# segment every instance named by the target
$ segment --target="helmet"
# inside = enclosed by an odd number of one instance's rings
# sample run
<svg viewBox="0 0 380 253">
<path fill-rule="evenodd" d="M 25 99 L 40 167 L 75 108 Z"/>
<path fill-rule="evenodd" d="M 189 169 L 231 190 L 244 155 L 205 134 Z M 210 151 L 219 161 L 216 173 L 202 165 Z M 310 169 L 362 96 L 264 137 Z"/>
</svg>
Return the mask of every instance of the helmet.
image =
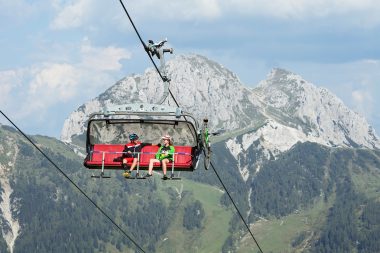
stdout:
<svg viewBox="0 0 380 253">
<path fill-rule="evenodd" d="M 139 139 L 138 135 L 134 133 L 133 133 L 129 135 L 129 138 L 131 141 Z"/>
</svg>

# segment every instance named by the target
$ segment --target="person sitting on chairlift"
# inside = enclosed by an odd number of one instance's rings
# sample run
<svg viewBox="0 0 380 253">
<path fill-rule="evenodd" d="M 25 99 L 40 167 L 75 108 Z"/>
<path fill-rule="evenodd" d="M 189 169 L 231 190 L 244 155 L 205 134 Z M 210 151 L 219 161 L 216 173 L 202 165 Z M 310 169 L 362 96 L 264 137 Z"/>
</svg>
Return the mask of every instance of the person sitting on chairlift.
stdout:
<svg viewBox="0 0 380 253">
<path fill-rule="evenodd" d="M 150 159 L 148 173 L 144 177 L 148 177 L 152 176 L 153 167 L 155 162 L 157 162 L 161 163 L 162 168 L 163 172 L 163 180 L 167 180 L 169 178 L 166 176 L 167 166 L 168 162 L 173 162 L 174 155 L 175 151 L 171 137 L 168 135 L 166 135 L 162 137 L 164 144 L 161 146 L 156 154 L 155 158 Z"/>
<path fill-rule="evenodd" d="M 123 152 L 123 158 L 122 162 L 123 168 L 126 171 L 122 174 L 125 178 L 129 178 L 131 175 L 131 173 L 136 166 L 138 162 L 138 155 L 141 151 L 142 145 L 140 141 L 137 140 L 139 140 L 139 136 L 137 134 L 133 133 L 129 135 L 130 142 L 126 144 L 124 149 Z M 128 171 L 127 166 L 128 158 L 131 158 L 132 156 L 133 160 L 131 166 Z"/>
</svg>

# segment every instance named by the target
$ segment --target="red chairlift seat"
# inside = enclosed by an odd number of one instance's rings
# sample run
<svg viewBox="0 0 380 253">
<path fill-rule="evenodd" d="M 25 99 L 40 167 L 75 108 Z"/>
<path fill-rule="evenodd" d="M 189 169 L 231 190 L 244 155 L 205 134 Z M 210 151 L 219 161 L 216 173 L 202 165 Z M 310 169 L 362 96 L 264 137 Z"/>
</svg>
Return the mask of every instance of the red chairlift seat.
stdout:
<svg viewBox="0 0 380 253">
<path fill-rule="evenodd" d="M 122 170 L 122 158 L 124 147 L 124 145 L 116 144 L 94 144 L 93 149 L 84 161 L 84 166 L 90 169 L 100 169 L 104 166 L 104 169 L 109 169 Z M 195 148 L 190 146 L 175 146 L 174 161 L 169 163 L 168 167 L 174 166 L 176 171 L 193 171 L 194 169 L 193 159 L 192 159 L 194 152 Z M 155 155 L 159 148 L 159 145 L 147 145 L 142 148 L 141 152 L 138 156 L 138 165 L 140 170 L 146 170 L 149 165 L 150 159 L 155 158 Z M 130 166 L 132 164 L 133 158 L 127 158 L 127 166 Z M 160 163 L 154 163 L 154 168 L 160 168 Z"/>
</svg>

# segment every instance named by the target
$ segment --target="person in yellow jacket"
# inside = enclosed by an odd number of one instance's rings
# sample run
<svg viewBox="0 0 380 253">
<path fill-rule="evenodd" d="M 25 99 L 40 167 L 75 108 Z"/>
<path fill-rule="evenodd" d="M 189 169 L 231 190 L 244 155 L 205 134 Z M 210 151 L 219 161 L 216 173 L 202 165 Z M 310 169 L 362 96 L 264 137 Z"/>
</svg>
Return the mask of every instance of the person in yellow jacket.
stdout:
<svg viewBox="0 0 380 253">
<path fill-rule="evenodd" d="M 171 137 L 168 135 L 166 135 L 162 137 L 164 144 L 161 146 L 156 154 L 155 158 L 150 159 L 148 172 L 145 176 L 145 178 L 152 176 L 153 167 L 155 162 L 160 162 L 162 167 L 163 173 L 163 179 L 166 180 L 169 178 L 166 175 L 167 169 L 167 165 L 168 163 L 173 161 L 174 157 L 175 150 Z"/>
</svg>

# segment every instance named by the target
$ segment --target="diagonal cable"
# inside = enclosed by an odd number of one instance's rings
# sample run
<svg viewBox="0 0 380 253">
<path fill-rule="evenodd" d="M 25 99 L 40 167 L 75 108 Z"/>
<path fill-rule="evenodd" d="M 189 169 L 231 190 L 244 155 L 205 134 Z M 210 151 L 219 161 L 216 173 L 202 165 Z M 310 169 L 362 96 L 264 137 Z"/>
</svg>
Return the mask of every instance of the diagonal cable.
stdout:
<svg viewBox="0 0 380 253">
<path fill-rule="evenodd" d="M 18 130 L 35 148 L 53 165 L 77 190 L 81 193 L 99 210 L 113 225 L 117 227 L 117 229 L 129 239 L 140 251 L 145 253 L 145 252 L 139 244 L 134 240 L 116 223 L 106 212 L 102 210 L 102 208 L 98 206 L 98 204 L 87 195 L 75 182 L 70 179 L 64 171 L 58 167 L 54 161 L 47 156 L 26 134 L 19 128 L 18 128 L 16 124 L 12 122 L 10 118 L 7 117 L 5 113 L 3 113 L 0 109 L 0 113 Z"/>
<path fill-rule="evenodd" d="M 247 223 L 244 219 L 242 215 L 234 201 L 231 195 L 225 185 L 221 179 L 212 162 L 210 162 L 210 164 L 217 177 L 225 190 L 225 191 L 233 204 L 238 214 L 245 225 L 251 236 L 259 249 L 261 253 L 263 253 L 263 252 L 258 242 L 255 238 L 252 232 Z"/>
</svg>

